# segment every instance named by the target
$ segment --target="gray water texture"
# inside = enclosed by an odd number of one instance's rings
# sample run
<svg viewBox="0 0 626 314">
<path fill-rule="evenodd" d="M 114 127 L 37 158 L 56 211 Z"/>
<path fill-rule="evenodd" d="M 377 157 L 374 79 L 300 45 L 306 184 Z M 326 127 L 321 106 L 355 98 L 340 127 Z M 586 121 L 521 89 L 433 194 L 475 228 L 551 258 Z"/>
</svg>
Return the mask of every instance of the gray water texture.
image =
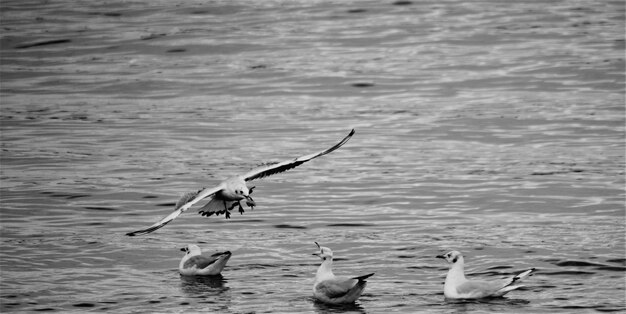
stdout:
<svg viewBox="0 0 626 314">
<path fill-rule="evenodd" d="M 625 208 L 624 1 L 616 1 L 178 1 L 0 1 L 0 312 L 230 313 L 564 313 L 625 312 Z M 125 233 L 145 227 L 171 212 L 179 197 L 265 163 L 285 160 L 328 148 L 354 128 L 357 133 L 342 149 L 283 173 L 251 182 L 258 207 L 231 217 L 201 217 L 192 209 L 158 231 L 141 237 L 126 237 Z M 535 266 L 537 272 L 519 289 L 500 299 L 471 302 L 446 302 L 442 286 L 448 266 L 435 256 L 453 249 L 464 252 L 468 278 L 498 279 Z M 312 283 L 318 264 L 315 241 L 334 250 L 336 275 L 355 276 L 374 272 L 362 297 L 351 307 L 330 307 L 312 300 Z M 182 247 L 193 242 L 207 252 L 230 250 L 233 255 L 220 278 L 180 278 L 177 269 Z"/>
</svg>

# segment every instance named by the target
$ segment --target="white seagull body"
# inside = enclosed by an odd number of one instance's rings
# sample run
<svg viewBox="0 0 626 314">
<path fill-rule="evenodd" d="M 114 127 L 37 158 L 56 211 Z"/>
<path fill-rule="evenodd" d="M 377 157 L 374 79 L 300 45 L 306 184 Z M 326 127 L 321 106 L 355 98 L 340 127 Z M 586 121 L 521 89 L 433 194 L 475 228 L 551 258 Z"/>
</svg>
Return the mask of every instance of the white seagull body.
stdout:
<svg viewBox="0 0 626 314">
<path fill-rule="evenodd" d="M 177 203 L 173 212 L 152 225 L 144 229 L 125 234 L 131 236 L 141 235 L 150 233 L 162 227 L 176 218 L 195 204 L 205 198 L 211 197 L 211 200 L 205 205 L 199 209 L 199 213 L 205 216 L 224 214 L 226 218 L 230 218 L 230 211 L 238 205 L 241 215 L 244 211 L 240 202 L 245 200 L 247 205 L 253 208 L 256 204 L 250 195 L 254 187 L 248 188 L 245 182 L 265 177 L 294 168 L 306 162 L 334 151 L 346 143 L 352 136 L 355 133 L 354 128 L 348 135 L 335 145 L 325 150 L 277 163 L 269 164 L 256 168 L 243 175 L 237 175 L 229 178 L 214 187 L 201 189 L 200 191 L 185 194 Z"/>
<path fill-rule="evenodd" d="M 219 275 L 232 255 L 230 251 L 216 253 L 209 256 L 201 255 L 201 250 L 197 245 L 191 244 L 180 250 L 186 252 L 179 264 L 179 273 L 186 276 L 199 275 Z"/>
<path fill-rule="evenodd" d="M 491 281 L 470 280 L 466 279 L 464 272 L 464 260 L 462 254 L 457 251 L 452 251 L 435 257 L 444 259 L 449 263 L 450 268 L 445 280 L 444 287 L 444 296 L 449 299 L 473 299 L 495 297 L 500 297 L 513 290 L 523 287 L 523 285 L 513 285 L 531 274 L 534 270 L 534 268 L 525 271 L 515 276 L 506 279 Z"/>
<path fill-rule="evenodd" d="M 323 261 L 317 271 L 315 281 L 313 287 L 313 294 L 316 299 L 325 303 L 334 304 L 345 304 L 354 303 L 361 295 L 366 286 L 366 279 L 375 274 L 373 273 L 357 277 L 345 278 L 336 277 L 332 271 L 332 251 L 326 247 L 321 247 L 315 242 L 321 251 L 313 254 L 319 256 Z"/>
</svg>

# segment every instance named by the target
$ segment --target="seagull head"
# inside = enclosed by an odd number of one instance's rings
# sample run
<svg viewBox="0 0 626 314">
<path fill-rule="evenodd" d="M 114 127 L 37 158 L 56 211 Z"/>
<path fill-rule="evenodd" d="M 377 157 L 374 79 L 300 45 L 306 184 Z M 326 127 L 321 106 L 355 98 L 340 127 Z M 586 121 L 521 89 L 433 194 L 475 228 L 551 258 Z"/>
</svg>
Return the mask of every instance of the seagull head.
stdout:
<svg viewBox="0 0 626 314">
<path fill-rule="evenodd" d="M 253 187 L 250 189 L 247 187 L 245 183 L 241 183 L 234 187 L 235 194 L 241 199 L 246 199 L 246 203 L 249 207 L 253 207 L 257 205 L 250 195 L 252 191 Z"/>
<path fill-rule="evenodd" d="M 333 255 L 332 250 L 326 247 L 321 247 L 316 241 L 315 243 L 318 247 L 320 251 L 312 254 L 313 255 L 315 255 L 319 257 L 323 260 L 330 259 L 332 259 Z"/>
<path fill-rule="evenodd" d="M 182 251 L 186 252 L 187 255 L 199 255 L 201 254 L 201 250 L 197 245 L 193 244 L 190 244 L 185 247 L 180 249 Z"/>
<path fill-rule="evenodd" d="M 461 253 L 457 251 L 451 251 L 442 255 L 437 255 L 436 258 L 441 258 L 446 260 L 449 264 L 453 265 L 459 263 L 463 263 L 463 257 Z"/>
<path fill-rule="evenodd" d="M 243 198 L 248 198 L 250 193 L 250 192 L 247 186 L 246 186 L 244 182 L 243 184 L 238 184 L 238 185 L 234 187 L 235 194 L 239 195 Z"/>
</svg>

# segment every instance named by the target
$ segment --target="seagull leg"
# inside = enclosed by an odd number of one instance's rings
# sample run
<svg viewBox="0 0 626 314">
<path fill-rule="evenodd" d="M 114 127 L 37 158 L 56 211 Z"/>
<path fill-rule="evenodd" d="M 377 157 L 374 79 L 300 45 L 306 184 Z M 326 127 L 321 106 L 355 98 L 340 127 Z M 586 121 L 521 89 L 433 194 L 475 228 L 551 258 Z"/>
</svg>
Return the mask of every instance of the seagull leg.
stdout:
<svg viewBox="0 0 626 314">
<path fill-rule="evenodd" d="M 240 202 L 234 202 L 231 206 L 231 207 L 226 209 L 225 212 L 226 218 L 229 219 L 230 217 L 230 211 L 234 209 L 239 203 Z"/>
<path fill-rule="evenodd" d="M 240 202 L 237 202 L 239 208 L 238 212 L 239 211 L 242 216 L 244 212 L 245 212 L 243 207 L 242 206 Z"/>
<path fill-rule="evenodd" d="M 223 212 L 225 216 L 225 219 L 230 219 L 230 212 L 228 211 L 232 210 L 233 207 L 230 208 L 230 210 L 227 206 L 226 200 L 223 200 L 224 210 Z"/>
</svg>

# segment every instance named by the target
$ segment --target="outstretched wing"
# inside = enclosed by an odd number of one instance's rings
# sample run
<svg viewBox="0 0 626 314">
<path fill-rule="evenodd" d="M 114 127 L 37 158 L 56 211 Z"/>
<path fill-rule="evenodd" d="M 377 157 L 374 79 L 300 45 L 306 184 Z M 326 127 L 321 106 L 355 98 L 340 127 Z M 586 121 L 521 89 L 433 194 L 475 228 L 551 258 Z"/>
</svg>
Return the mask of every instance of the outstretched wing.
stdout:
<svg viewBox="0 0 626 314">
<path fill-rule="evenodd" d="M 189 193 L 184 195 L 178 202 L 174 211 L 154 224 L 144 229 L 139 230 L 125 234 L 128 236 L 134 236 L 147 234 L 159 229 L 167 224 L 176 218 L 182 213 L 187 210 L 193 205 L 199 201 L 218 192 L 225 187 L 221 184 L 217 186 L 212 188 L 206 188 L 194 193 Z"/>
<path fill-rule="evenodd" d="M 254 169 L 243 175 L 245 181 L 249 181 L 265 177 L 291 169 L 297 167 L 303 163 L 313 159 L 327 154 L 337 149 L 343 145 L 352 137 L 356 130 L 352 129 L 350 133 L 337 144 L 325 150 L 290 160 L 285 161 L 273 164 L 267 165 Z"/>
</svg>

